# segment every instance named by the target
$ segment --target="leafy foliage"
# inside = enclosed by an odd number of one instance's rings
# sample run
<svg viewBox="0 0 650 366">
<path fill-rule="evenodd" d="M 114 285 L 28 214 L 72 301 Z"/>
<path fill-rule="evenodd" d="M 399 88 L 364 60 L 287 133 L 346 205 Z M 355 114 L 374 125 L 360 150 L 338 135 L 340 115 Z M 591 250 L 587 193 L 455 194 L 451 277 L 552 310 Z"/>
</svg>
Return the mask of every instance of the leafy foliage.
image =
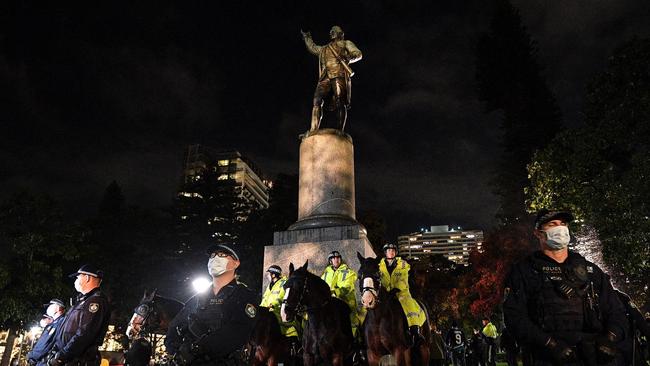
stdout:
<svg viewBox="0 0 650 366">
<path fill-rule="evenodd" d="M 44 196 L 36 196 L 21 191 L 0 205 L 0 293 L 0 324 L 11 325 L 23 323 L 35 318 L 42 309 L 43 303 L 53 297 L 65 298 L 65 295 L 71 295 L 72 289 L 63 282 L 64 274 L 71 272 L 76 264 L 71 262 L 80 257 L 80 249 L 84 243 L 86 232 L 78 225 L 67 223 L 57 205 L 51 198 Z"/>
<path fill-rule="evenodd" d="M 602 243 L 604 260 L 617 271 L 611 275 L 619 278 L 619 283 L 638 300 L 644 298 L 650 280 L 650 187 L 646 182 L 650 174 L 650 73 L 650 39 L 633 39 L 618 49 L 610 59 L 607 69 L 596 78 L 588 89 L 584 127 L 566 131 L 556 137 L 548 147 L 536 154 L 528 169 L 532 187 L 527 191 L 529 208 L 533 210 L 543 207 L 566 207 L 573 211 L 582 224 L 595 228 Z"/>
<path fill-rule="evenodd" d="M 472 271 L 468 272 L 461 281 L 463 290 L 469 301 L 469 310 L 472 315 L 477 316 L 491 315 L 501 303 L 503 298 L 504 281 L 510 270 L 512 264 L 522 259 L 536 248 L 530 225 L 518 224 L 497 228 L 486 236 L 482 246 L 482 251 L 474 250 L 470 255 L 470 260 Z"/>
</svg>

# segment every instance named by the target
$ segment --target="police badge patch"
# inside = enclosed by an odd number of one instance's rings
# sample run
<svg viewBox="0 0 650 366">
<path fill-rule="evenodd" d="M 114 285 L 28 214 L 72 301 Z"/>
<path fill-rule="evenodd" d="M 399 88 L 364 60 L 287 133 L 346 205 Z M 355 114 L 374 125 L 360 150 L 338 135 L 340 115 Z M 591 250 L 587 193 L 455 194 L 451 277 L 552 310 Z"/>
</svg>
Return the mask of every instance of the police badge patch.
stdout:
<svg viewBox="0 0 650 366">
<path fill-rule="evenodd" d="M 256 314 L 256 307 L 252 304 L 247 304 L 245 308 L 245 314 L 251 318 L 255 318 Z"/>
<path fill-rule="evenodd" d="M 89 311 L 92 313 L 96 313 L 99 309 L 99 304 L 97 303 L 91 303 L 89 306 Z"/>
</svg>

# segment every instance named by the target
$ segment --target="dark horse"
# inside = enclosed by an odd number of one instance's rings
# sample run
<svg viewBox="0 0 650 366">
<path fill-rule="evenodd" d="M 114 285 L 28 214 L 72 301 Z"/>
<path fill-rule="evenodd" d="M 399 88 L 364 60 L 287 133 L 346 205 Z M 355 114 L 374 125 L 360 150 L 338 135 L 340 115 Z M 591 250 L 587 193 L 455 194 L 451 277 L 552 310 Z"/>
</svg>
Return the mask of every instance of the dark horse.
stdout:
<svg viewBox="0 0 650 366">
<path fill-rule="evenodd" d="M 427 323 L 422 328 L 426 342 L 420 342 L 414 347 L 410 347 L 410 341 L 407 337 L 408 331 L 408 326 L 406 317 L 397 296 L 398 290 L 394 289 L 389 292 L 381 286 L 379 266 L 379 258 L 364 258 L 361 254 L 356 253 L 361 266 L 358 275 L 361 293 L 362 305 L 368 311 L 363 325 L 364 335 L 367 345 L 368 366 L 377 366 L 383 355 L 391 354 L 395 358 L 397 366 L 428 365 L 430 356 L 429 351 L 430 331 Z"/>
<path fill-rule="evenodd" d="M 330 289 L 326 282 L 307 270 L 308 261 L 303 266 L 295 270 L 292 262 L 289 267 L 290 275 L 284 286 L 286 291 L 281 311 L 283 321 L 291 320 L 305 312 L 308 316 L 303 333 L 303 362 L 305 366 L 312 366 L 320 359 L 328 362 L 334 366 L 341 366 L 352 353 L 353 338 L 350 320 L 350 311 L 346 303 L 332 296 Z"/>
<path fill-rule="evenodd" d="M 152 349 L 151 342 L 156 338 L 155 334 L 165 334 L 170 323 L 183 306 L 182 302 L 172 299 L 160 296 L 155 290 L 150 293 L 145 292 L 139 304 L 135 309 L 126 331 L 126 335 L 132 341 L 132 345 L 126 355 L 126 364 L 132 366 L 141 366 L 148 365 L 152 354 Z"/>
<path fill-rule="evenodd" d="M 256 316 L 257 320 L 246 348 L 251 357 L 251 365 L 256 366 L 262 365 L 275 366 L 280 362 L 286 365 L 293 364 L 293 356 L 290 351 L 290 345 L 288 340 L 281 332 L 279 323 L 277 318 L 272 311 L 265 307 L 259 307 Z"/>
</svg>

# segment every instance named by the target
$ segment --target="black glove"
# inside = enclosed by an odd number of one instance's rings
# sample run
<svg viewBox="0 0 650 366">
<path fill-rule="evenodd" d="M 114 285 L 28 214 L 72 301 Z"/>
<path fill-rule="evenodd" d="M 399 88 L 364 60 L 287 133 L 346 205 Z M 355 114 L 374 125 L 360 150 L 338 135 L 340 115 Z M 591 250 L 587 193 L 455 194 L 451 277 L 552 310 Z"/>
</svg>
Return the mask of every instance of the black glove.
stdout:
<svg viewBox="0 0 650 366">
<path fill-rule="evenodd" d="M 50 366 L 59 366 L 63 364 L 63 361 L 62 361 L 58 358 L 56 356 L 48 360 L 47 365 Z"/>
<path fill-rule="evenodd" d="M 557 340 L 553 338 L 549 338 L 546 344 L 547 349 L 550 351 L 551 355 L 556 361 L 560 362 L 564 362 L 572 360 L 575 358 L 575 353 L 572 348 L 562 341 L 561 340 Z"/>
<path fill-rule="evenodd" d="M 600 361 L 606 363 L 612 361 L 616 356 L 617 352 L 617 348 L 615 343 L 618 337 L 612 332 L 608 332 L 607 334 L 599 335 L 595 340 L 598 357 Z"/>
</svg>

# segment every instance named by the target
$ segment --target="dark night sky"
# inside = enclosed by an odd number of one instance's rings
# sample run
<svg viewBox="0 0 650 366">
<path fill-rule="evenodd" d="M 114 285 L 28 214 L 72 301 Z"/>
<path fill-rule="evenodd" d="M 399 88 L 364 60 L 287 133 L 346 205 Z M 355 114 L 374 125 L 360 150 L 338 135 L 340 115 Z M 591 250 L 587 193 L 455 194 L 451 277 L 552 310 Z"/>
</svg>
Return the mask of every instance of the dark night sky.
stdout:
<svg viewBox="0 0 650 366">
<path fill-rule="evenodd" d="M 218 148 L 235 148 L 254 159 L 269 177 L 281 172 L 296 173 L 298 164 L 298 134 L 308 129 L 312 96 L 317 74 L 317 59 L 305 50 L 298 30 L 311 30 L 316 43 L 325 44 L 330 26 L 339 24 L 365 55 L 356 65 L 348 131 L 355 140 L 357 183 L 357 210 L 378 209 L 389 219 L 389 234 L 410 232 L 431 224 L 458 224 L 470 228 L 491 226 L 497 206 L 488 183 L 499 155 L 499 115 L 484 115 L 475 93 L 474 49 L 479 33 L 485 30 L 491 13 L 486 1 L 413 2 L 368 0 L 327 4 L 319 2 L 212 2 L 169 5 L 107 2 L 82 8 L 62 4 L 30 5 L 24 2 L 3 6 L 0 33 L 0 76 L 2 95 L 0 109 L 0 199 L 20 188 L 49 193 L 62 202 L 71 214 L 81 216 L 94 211 L 105 187 L 114 179 L 123 187 L 129 203 L 149 207 L 168 206 L 178 185 L 185 145 L 197 142 Z M 581 124 L 580 110 L 586 82 L 602 69 L 614 48 L 634 35 L 647 37 L 650 33 L 648 0 L 584 0 L 580 1 L 515 1 L 525 24 L 539 46 L 539 60 L 569 127 Z"/>
</svg>

